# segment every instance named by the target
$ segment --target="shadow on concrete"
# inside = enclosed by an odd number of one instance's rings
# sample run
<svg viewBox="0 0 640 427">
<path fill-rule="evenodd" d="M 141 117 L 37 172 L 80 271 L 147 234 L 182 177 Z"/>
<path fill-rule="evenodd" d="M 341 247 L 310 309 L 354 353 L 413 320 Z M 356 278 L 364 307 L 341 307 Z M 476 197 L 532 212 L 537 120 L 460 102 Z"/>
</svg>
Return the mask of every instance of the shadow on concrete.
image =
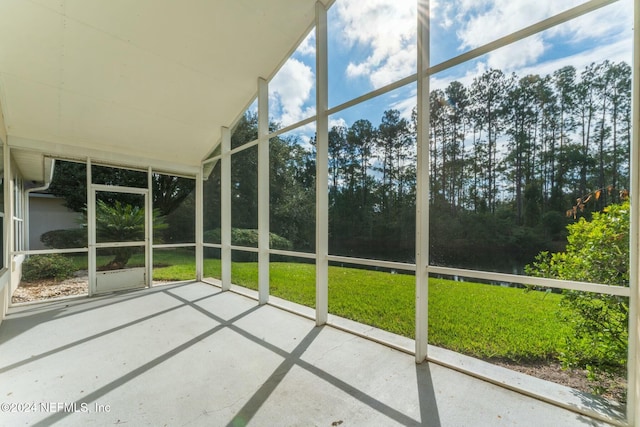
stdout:
<svg viewBox="0 0 640 427">
<path fill-rule="evenodd" d="M 435 395 L 435 391 L 432 379 L 429 363 L 426 361 L 420 364 L 416 364 L 416 374 L 420 411 L 421 425 L 428 427 L 441 427 L 441 423 L 436 399 Z"/>
<path fill-rule="evenodd" d="M 326 326 L 315 327 L 307 334 L 293 351 L 288 352 L 254 335 L 239 327 L 231 322 L 227 323 L 228 328 L 249 340 L 283 357 L 283 361 L 238 412 L 227 425 L 231 427 L 243 426 L 249 423 L 263 404 L 267 401 L 276 388 L 294 366 L 301 368 L 348 394 L 362 403 L 402 425 L 413 426 L 423 425 L 417 420 L 367 394 L 361 390 L 302 359 L 303 354 Z M 435 401 L 430 375 L 421 374 L 419 382 L 430 390 L 431 398 L 425 398 L 432 418 Z M 203 308 L 169 292 L 166 292 L 182 302 L 189 305 L 209 317 L 219 322 L 224 322 L 224 320 Z M 440 426 L 438 418 L 438 424 L 428 424 L 435 426 Z"/>
<path fill-rule="evenodd" d="M 580 399 L 582 407 L 592 412 L 594 417 L 600 418 L 604 421 L 616 421 L 626 423 L 626 406 L 622 404 L 608 400 L 600 396 L 595 395 L 578 390 L 572 389 L 571 393 Z M 576 418 L 587 425 L 596 426 L 603 425 L 592 418 L 580 415 Z"/>
<path fill-rule="evenodd" d="M 243 312 L 228 320 L 220 320 L 220 324 L 197 336 L 144 364 L 115 380 L 77 400 L 73 403 L 78 407 L 81 407 L 83 403 L 93 403 L 110 392 L 141 375 L 162 363 L 186 350 L 210 336 L 224 329 L 235 322 L 255 311 L 259 309 L 259 306 L 255 306 Z M 62 420 L 74 412 L 57 412 L 32 425 L 35 426 L 49 426 Z"/>
<path fill-rule="evenodd" d="M 168 308 L 117 326 L 59 347 L 31 356 L 27 359 L 4 366 L 0 367 L 0 374 L 4 373 L 9 371 L 74 347 L 119 331 L 143 322 L 182 308 L 188 304 L 181 304 Z M 47 319 L 51 320 L 61 317 L 55 315 L 65 308 L 62 308 L 51 311 L 48 316 L 44 313 L 23 317 L 14 321 L 9 320 L 8 324 L 3 323 L 0 335 L 0 343 L 5 342 L 14 337 L 40 324 Z M 109 304 L 103 304 L 93 308 L 89 308 L 74 312 L 65 316 L 76 314 L 102 308 L 108 305 L 116 304 L 118 302 L 114 302 Z M 199 302 L 221 294 L 221 292 L 217 292 L 197 299 L 193 302 Z M 136 298 L 141 296 L 133 296 Z"/>
<path fill-rule="evenodd" d="M 0 328 L 0 343 L 7 342 L 11 339 L 41 324 L 71 316 L 118 304 L 124 299 L 129 301 L 145 297 L 154 293 L 162 292 L 166 289 L 157 287 L 142 289 L 121 291 L 92 297 L 84 296 L 54 300 L 46 300 L 20 304 L 11 306 L 11 312 L 2 322 L 2 328 Z M 173 285 L 162 285 L 177 288 L 191 284 L 196 282 L 186 282 Z"/>
</svg>

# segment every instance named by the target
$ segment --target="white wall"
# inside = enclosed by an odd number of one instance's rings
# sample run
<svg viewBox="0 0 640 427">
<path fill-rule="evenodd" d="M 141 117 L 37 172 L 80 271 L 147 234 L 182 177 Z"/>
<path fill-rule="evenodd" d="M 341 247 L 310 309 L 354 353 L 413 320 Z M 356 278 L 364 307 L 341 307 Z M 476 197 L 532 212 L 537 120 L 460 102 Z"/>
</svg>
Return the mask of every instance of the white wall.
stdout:
<svg viewBox="0 0 640 427">
<path fill-rule="evenodd" d="M 10 296 L 9 295 L 9 281 L 10 273 L 1 267 L 2 263 L 0 263 L 0 324 L 5 316 L 9 303 Z M 2 107 L 0 104 L 0 151 L 3 150 L 3 145 L 7 142 L 6 127 L 3 114 Z M 5 242 L 8 236 L 3 229 L 2 237 L 3 235 L 3 242 L 1 242 L 3 249 L 6 249 Z M 2 155 L 0 155 L 0 162 L 3 162 L 0 166 L 0 171 L 3 171 L 4 161 Z M 7 262 L 6 251 L 2 250 L 0 252 L 4 258 L 5 263 Z M 4 172 L 0 172 L 0 173 L 4 174 Z"/>
<path fill-rule="evenodd" d="M 47 231 L 63 229 L 79 228 L 79 220 L 82 215 L 63 206 L 64 200 L 50 195 L 36 194 L 30 194 L 29 201 L 29 249 L 34 250 L 47 249 L 40 240 L 40 236 Z"/>
<path fill-rule="evenodd" d="M 7 138 L 6 127 L 3 113 L 2 106 L 0 103 L 0 140 L 1 140 L 5 143 L 7 142 Z"/>
</svg>

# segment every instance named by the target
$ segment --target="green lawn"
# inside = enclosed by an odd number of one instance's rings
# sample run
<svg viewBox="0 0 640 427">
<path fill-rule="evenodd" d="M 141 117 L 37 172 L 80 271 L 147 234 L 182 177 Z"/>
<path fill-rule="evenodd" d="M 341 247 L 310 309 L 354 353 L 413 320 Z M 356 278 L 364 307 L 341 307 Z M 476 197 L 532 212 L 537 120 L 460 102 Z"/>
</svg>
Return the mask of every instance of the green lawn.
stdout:
<svg viewBox="0 0 640 427">
<path fill-rule="evenodd" d="M 440 279 L 431 279 L 429 287 L 429 343 L 481 358 L 500 358 L 518 361 L 554 359 L 558 355 L 560 345 L 569 330 L 558 318 L 560 295 L 535 291 Z M 409 337 L 414 337 L 415 295 L 414 276 L 339 267 L 329 267 L 329 312 L 341 316 Z M 270 263 L 270 294 L 311 307 L 315 304 L 315 266 L 308 264 L 284 263 Z M 257 290 L 257 263 L 232 263 L 232 279 L 233 283 Z M 211 271 L 220 272 L 220 260 L 209 260 L 205 262 L 205 272 L 208 264 Z"/>
<path fill-rule="evenodd" d="M 500 358 L 518 361 L 554 359 L 558 355 L 560 345 L 569 330 L 558 318 L 560 295 L 535 291 L 439 279 L 431 279 L 429 286 L 429 343 L 481 358 Z M 329 312 L 333 314 L 409 337 L 414 337 L 415 293 L 414 276 L 340 267 L 329 267 Z M 315 306 L 315 266 L 310 264 L 273 262 L 270 266 L 270 293 L 275 296 L 311 307 Z M 154 251 L 154 280 L 188 280 L 195 278 L 195 264 L 193 252 L 181 250 Z M 234 262 L 232 266 L 232 282 L 257 291 L 258 277 L 258 264 Z M 204 265 L 205 277 L 220 277 L 221 266 L 219 259 L 206 259 Z"/>
</svg>

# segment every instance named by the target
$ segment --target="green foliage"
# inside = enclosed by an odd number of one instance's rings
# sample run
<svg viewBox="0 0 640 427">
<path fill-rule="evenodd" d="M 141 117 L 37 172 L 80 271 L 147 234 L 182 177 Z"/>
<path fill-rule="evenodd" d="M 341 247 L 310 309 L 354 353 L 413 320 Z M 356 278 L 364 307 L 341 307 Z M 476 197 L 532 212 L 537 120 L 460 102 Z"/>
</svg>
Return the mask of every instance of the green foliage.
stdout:
<svg viewBox="0 0 640 427">
<path fill-rule="evenodd" d="M 232 228 L 231 235 L 231 241 L 233 245 L 248 247 L 258 247 L 258 230 L 252 229 Z M 269 246 L 273 249 L 290 250 L 294 247 L 289 240 L 274 233 L 270 233 L 269 240 Z M 257 260 L 256 254 L 247 252 L 234 251 L 232 255 L 234 261 L 244 262 Z M 217 229 L 209 230 L 204 232 L 204 240 L 207 242 L 221 242 L 221 232 L 218 227 Z"/>
<path fill-rule="evenodd" d="M 118 199 L 110 204 L 102 200 L 96 201 L 96 234 L 98 242 L 116 242 L 143 241 L 145 237 L 145 213 L 143 207 L 122 203 Z M 116 255 L 106 268 L 117 269 L 124 267 L 137 248 L 132 247 L 120 247 L 111 250 Z M 153 228 L 154 232 L 163 230 L 167 228 L 164 216 L 160 215 L 160 211 L 154 210 L 153 215 Z"/>
<path fill-rule="evenodd" d="M 30 257 L 23 263 L 22 276 L 22 280 L 29 282 L 41 279 L 48 279 L 63 280 L 67 278 L 72 277 L 76 269 L 73 261 L 68 258 L 58 254 L 49 254 L 45 255 L 35 255 Z"/>
<path fill-rule="evenodd" d="M 575 223 L 568 226 L 568 243 L 565 251 L 552 254 L 545 252 L 540 253 L 532 265 L 527 266 L 526 273 L 535 276 L 606 284 L 612 286 L 629 286 L 629 225 L 630 205 L 628 201 L 621 204 L 609 205 L 602 213 L 594 212 L 590 222 L 582 218 Z M 601 376 L 624 370 L 626 365 L 628 333 L 628 298 L 575 291 L 565 291 L 561 304 L 566 310 L 561 313 L 562 321 L 571 327 L 573 332 L 567 337 L 561 358 L 566 366 L 587 368 L 592 379 L 597 379 Z"/>
<path fill-rule="evenodd" d="M 57 230 L 53 230 L 46 232 L 41 235 L 40 240 L 46 247 L 58 249 L 77 248 L 82 248 L 87 247 L 87 233 L 86 226 L 82 228 L 67 229 Z"/>
<path fill-rule="evenodd" d="M 56 162 L 53 179 L 49 188 L 50 193 L 65 199 L 65 206 L 77 212 L 83 211 L 86 207 L 86 164 L 60 160 Z M 163 215 L 167 215 L 180 206 L 183 200 L 188 197 L 195 187 L 195 181 L 191 179 L 161 174 L 152 174 L 153 204 Z M 148 184 L 147 174 L 143 172 L 103 166 L 93 165 L 92 170 L 93 183 L 131 187 L 146 188 Z M 125 194 L 118 194 L 117 197 L 121 202 L 134 203 L 136 198 Z M 116 199 L 109 199 L 113 203 Z"/>
</svg>

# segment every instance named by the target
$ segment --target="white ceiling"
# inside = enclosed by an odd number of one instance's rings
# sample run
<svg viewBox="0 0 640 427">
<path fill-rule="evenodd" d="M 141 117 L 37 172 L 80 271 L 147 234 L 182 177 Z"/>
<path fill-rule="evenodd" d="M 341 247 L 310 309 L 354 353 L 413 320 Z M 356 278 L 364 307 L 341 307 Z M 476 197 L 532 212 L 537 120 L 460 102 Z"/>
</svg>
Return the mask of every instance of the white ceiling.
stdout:
<svg viewBox="0 0 640 427">
<path fill-rule="evenodd" d="M 221 126 L 230 126 L 256 94 L 257 77 L 270 78 L 310 29 L 314 19 L 315 0 L 0 0 L 0 99 L 6 123 L 9 145 L 57 153 L 70 151 L 82 156 L 109 153 L 105 158 L 149 159 L 149 163 L 175 165 L 177 171 L 183 167 L 196 167 L 219 139 Z"/>
</svg>

